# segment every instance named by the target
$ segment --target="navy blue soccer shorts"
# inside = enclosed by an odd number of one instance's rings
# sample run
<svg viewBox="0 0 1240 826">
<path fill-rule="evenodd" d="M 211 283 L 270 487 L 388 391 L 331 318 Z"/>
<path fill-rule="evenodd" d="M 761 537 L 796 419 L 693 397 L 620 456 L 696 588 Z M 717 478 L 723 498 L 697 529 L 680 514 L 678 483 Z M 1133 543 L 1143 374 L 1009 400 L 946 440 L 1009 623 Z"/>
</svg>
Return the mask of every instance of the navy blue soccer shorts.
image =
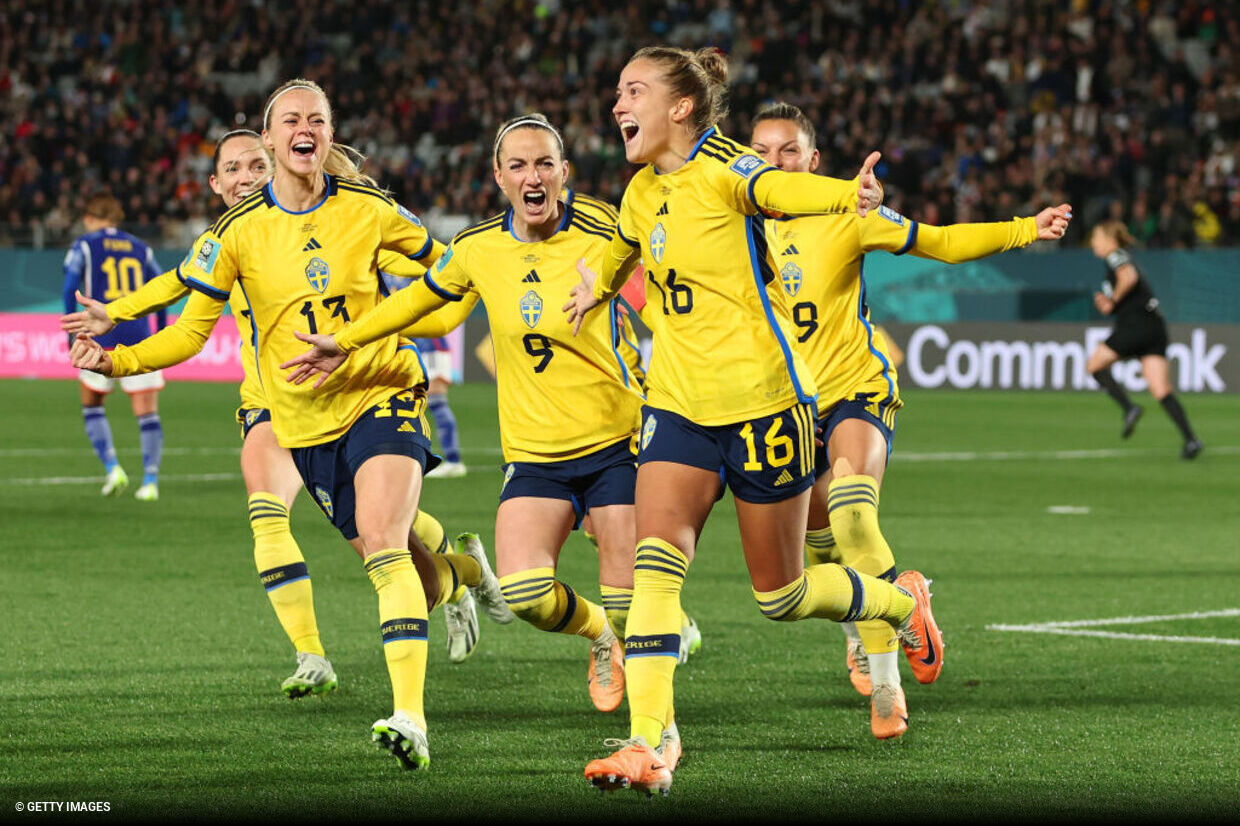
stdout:
<svg viewBox="0 0 1240 826">
<path fill-rule="evenodd" d="M 868 400 L 869 394 L 861 394 L 868 398 L 856 397 L 839 401 L 830 408 L 826 412 L 817 422 L 823 444 L 815 448 L 815 478 L 819 478 L 830 470 L 830 459 L 827 449 L 831 435 L 836 427 L 842 422 L 849 419 L 858 419 L 868 422 L 878 429 L 886 443 L 888 461 L 892 450 L 896 425 L 896 415 L 893 410 L 887 414 L 892 422 L 889 427 L 880 415 L 875 415 L 872 411 L 872 405 Z"/>
<path fill-rule="evenodd" d="M 510 462 L 505 469 L 505 479 L 500 496 L 500 502 L 519 497 L 562 499 L 571 502 L 575 513 L 574 529 L 578 528 L 591 508 L 612 505 L 633 505 L 636 477 L 636 465 L 628 437 L 620 441 L 579 458 L 549 462 Z"/>
</svg>

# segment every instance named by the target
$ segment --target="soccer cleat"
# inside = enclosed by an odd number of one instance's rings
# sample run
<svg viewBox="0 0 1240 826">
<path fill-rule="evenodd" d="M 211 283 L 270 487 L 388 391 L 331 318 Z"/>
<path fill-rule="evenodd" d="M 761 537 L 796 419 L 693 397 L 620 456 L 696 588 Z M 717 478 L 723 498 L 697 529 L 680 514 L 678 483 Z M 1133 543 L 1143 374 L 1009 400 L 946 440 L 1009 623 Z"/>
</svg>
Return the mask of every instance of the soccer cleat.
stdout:
<svg viewBox="0 0 1240 826">
<path fill-rule="evenodd" d="M 1124 419 L 1124 424 L 1121 435 L 1123 439 L 1129 438 L 1134 431 L 1137 424 L 1143 413 L 1143 407 L 1134 404 L 1125 412 Z"/>
<path fill-rule="evenodd" d="M 140 501 L 157 501 L 159 497 L 159 493 L 157 484 L 152 482 L 148 482 L 141 485 L 135 493 L 135 498 Z"/>
<path fill-rule="evenodd" d="M 1203 449 L 1203 445 L 1198 439 L 1190 439 L 1184 445 L 1181 454 L 1181 458 L 1190 460 L 1196 457 Z"/>
<path fill-rule="evenodd" d="M 463 462 L 456 462 L 444 461 L 426 474 L 426 478 L 458 478 L 467 475 L 467 469 Z"/>
<path fill-rule="evenodd" d="M 623 650 L 621 644 L 609 627 L 604 626 L 604 635 L 591 643 L 590 658 L 588 669 L 588 690 L 593 704 L 599 711 L 608 712 L 616 710 L 623 700 L 625 681 L 623 662 Z"/>
<path fill-rule="evenodd" d="M 298 651 L 297 655 L 298 667 L 294 674 L 282 683 L 281 689 L 289 699 L 295 699 L 311 694 L 322 694 L 337 690 L 338 681 L 330 663 L 325 657 L 311 653 Z"/>
<path fill-rule="evenodd" d="M 120 465 L 116 465 L 108 472 L 105 483 L 101 490 L 101 495 L 106 496 L 117 496 L 123 493 L 127 489 L 129 482 L 127 475 Z"/>
<path fill-rule="evenodd" d="M 872 684 L 869 669 L 869 662 L 863 643 L 859 640 L 848 639 L 846 653 L 846 663 L 850 682 L 857 692 L 863 696 L 872 696 Z"/>
<path fill-rule="evenodd" d="M 661 756 L 639 736 L 628 740 L 610 739 L 604 741 L 604 746 L 620 748 L 608 757 L 591 761 L 585 768 L 585 776 L 592 785 L 604 792 L 627 788 L 644 792 L 651 797 L 656 791 L 665 796 L 669 793 L 672 781 L 672 772 Z"/>
<path fill-rule="evenodd" d="M 879 684 L 873 688 L 871 699 L 871 729 L 874 736 L 881 740 L 899 737 L 908 730 L 908 714 L 904 692 L 900 686 L 885 684 Z"/>
<path fill-rule="evenodd" d="M 674 772 L 682 756 L 682 742 L 676 725 L 673 721 L 662 733 L 660 744 L 655 751 L 663 760 L 669 771 Z"/>
<path fill-rule="evenodd" d="M 681 626 L 678 664 L 685 664 L 688 660 L 690 655 L 697 653 L 702 647 L 702 635 L 694 619 L 685 614 L 686 623 Z"/>
<path fill-rule="evenodd" d="M 916 679 L 923 684 L 933 683 L 939 676 L 943 667 L 944 649 L 943 638 L 931 611 L 929 585 L 931 581 L 916 571 L 905 571 L 897 577 L 895 584 L 911 595 L 915 601 L 914 609 L 908 618 L 895 630 Z"/>
<path fill-rule="evenodd" d="M 416 770 L 428 768 L 430 763 L 426 732 L 408 717 L 404 711 L 398 711 L 388 718 L 376 721 L 372 727 L 372 740 L 382 748 L 386 749 L 399 759 L 406 770 Z"/>
<path fill-rule="evenodd" d="M 468 589 L 482 606 L 491 620 L 499 624 L 509 624 L 516 618 L 503 596 L 499 582 L 490 565 L 484 548 L 478 535 L 474 533 L 461 533 L 456 539 L 456 552 L 473 558 L 481 567 L 481 578 L 479 584 Z"/>
<path fill-rule="evenodd" d="M 457 603 L 444 603 L 443 610 L 447 633 L 447 645 L 449 660 L 454 663 L 463 662 L 469 657 L 477 644 L 479 636 L 479 626 L 474 598 L 467 588 Z"/>
</svg>

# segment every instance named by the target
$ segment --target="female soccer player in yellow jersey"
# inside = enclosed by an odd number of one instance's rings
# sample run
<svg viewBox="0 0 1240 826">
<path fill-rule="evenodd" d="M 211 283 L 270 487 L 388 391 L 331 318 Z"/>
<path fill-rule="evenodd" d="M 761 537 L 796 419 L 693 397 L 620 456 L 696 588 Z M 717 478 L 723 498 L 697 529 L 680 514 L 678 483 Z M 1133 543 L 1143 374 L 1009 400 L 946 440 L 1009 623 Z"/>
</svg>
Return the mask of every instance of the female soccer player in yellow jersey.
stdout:
<svg viewBox="0 0 1240 826">
<path fill-rule="evenodd" d="M 790 307 L 796 347 L 807 362 L 818 388 L 818 423 L 825 444 L 817 449 L 805 545 L 810 563 L 840 562 L 866 574 L 888 580 L 896 579 L 895 559 L 879 528 L 877 510 L 881 482 L 889 458 L 900 401 L 894 364 L 887 346 L 870 321 L 862 273 L 864 253 L 878 249 L 957 263 L 1062 236 L 1071 216 L 1068 204 L 1012 221 L 936 227 L 915 222 L 884 206 L 862 217 L 855 214 L 813 215 L 766 222 L 766 239 L 779 275 L 768 288 Z M 887 622 L 871 620 L 844 624 L 849 640 L 846 658 L 852 683 L 862 694 L 871 696 L 871 726 L 874 736 L 884 740 L 906 732 L 909 718 L 897 664 L 898 639 Z M 819 162 L 813 125 L 797 107 L 778 102 L 759 111 L 754 118 L 750 145 L 769 165 L 789 172 L 813 173 Z M 918 682 L 933 682 L 942 670 L 943 650 L 918 653 L 914 645 L 904 647 Z"/>
<path fill-rule="evenodd" d="M 263 388 L 257 377 L 247 311 L 240 291 L 234 291 L 229 299 L 240 330 L 243 373 L 237 419 L 242 428 L 241 468 L 250 501 L 251 526 L 255 539 L 255 560 L 260 577 L 278 619 L 297 652 L 298 668 L 280 687 L 290 699 L 334 690 L 338 680 L 319 638 L 308 569 L 289 527 L 289 512 L 303 484 L 288 450 L 279 446 L 273 434 Z M 271 163 L 257 133 L 242 128 L 225 134 L 217 143 L 209 185 L 229 209 L 259 188 L 270 174 Z M 102 335 L 119 322 L 134 319 L 177 302 L 191 292 L 173 269 L 125 297 L 106 304 L 78 295 L 86 310 L 62 317 L 62 330 Z M 458 601 L 442 603 L 448 627 L 449 659 L 463 662 L 479 639 L 476 612 L 470 591 L 464 587 Z M 431 602 L 439 600 L 439 576 L 451 583 L 451 564 L 417 553 L 414 558 Z M 431 515 L 420 511 L 414 526 L 420 540 L 429 550 L 443 552 L 447 544 L 442 526 Z M 395 269 L 417 267 L 405 257 L 385 251 L 380 254 L 380 266 Z M 348 173 L 349 160 L 329 158 L 328 171 Z M 462 547 L 474 547 L 473 534 L 462 537 Z M 290 576 L 279 576 L 281 570 L 292 571 Z M 489 568 L 481 573 L 486 581 Z"/>
<path fill-rule="evenodd" d="M 304 483 L 329 519 L 344 533 L 356 531 L 367 571 L 377 592 L 384 650 L 393 691 L 393 714 L 374 723 L 371 736 L 410 769 L 429 765 L 423 699 L 426 662 L 427 597 L 409 554 L 409 532 L 416 513 L 423 472 L 436 462 L 424 431 L 424 376 L 414 347 L 403 348 L 395 335 L 378 340 L 332 378 L 323 394 L 276 379 L 280 364 L 301 348 L 293 332 L 338 329 L 381 299 L 376 259 L 379 249 L 389 249 L 429 265 L 443 251 L 417 219 L 373 186 L 323 172 L 327 157 L 343 150 L 334 143 L 330 104 L 320 87 L 297 79 L 273 91 L 264 110 L 263 143 L 275 158 L 274 177 L 265 187 L 228 211 L 197 243 L 179 270 L 182 278 L 207 304 L 185 312 L 190 318 L 181 338 L 206 338 L 235 286 L 241 291 L 253 330 L 257 374 L 263 384 L 277 442 L 290 450 Z M 115 374 L 143 368 L 130 351 L 113 354 L 110 366 Z"/>
<path fill-rule="evenodd" d="M 589 688 L 596 708 L 613 711 L 623 699 L 624 675 L 620 642 L 632 588 L 634 533 L 633 494 L 636 473 L 631 445 L 639 423 L 640 391 L 615 346 L 615 309 L 595 315 L 576 338 L 554 302 L 579 280 L 575 267 L 579 259 L 601 262 L 615 224 L 614 208 L 585 196 L 560 199 L 568 169 L 559 132 L 540 115 L 529 115 L 504 123 L 497 132 L 493 156 L 495 180 L 511 204 L 505 212 L 460 233 L 425 278 L 397 294 L 374 311 L 336 335 L 300 336 L 316 348 L 283 366 L 300 366 L 289 378 L 299 381 L 334 368 L 352 351 L 449 302 L 485 302 L 496 356 L 500 425 L 506 472 L 496 519 L 496 561 L 504 596 L 515 613 L 541 630 L 584 636 L 591 642 Z M 593 604 L 555 577 L 561 546 L 587 512 L 598 543 L 603 607 Z"/>
<path fill-rule="evenodd" d="M 594 306 L 613 297 L 640 257 L 646 272 L 648 315 L 653 316 L 654 351 L 648 372 L 636 494 L 637 534 L 633 599 L 626 635 L 626 672 L 631 722 L 630 735 L 610 757 L 590 762 L 584 774 L 596 787 L 668 791 L 672 778 L 669 762 L 654 748 L 669 720 L 680 627 L 680 591 L 701 529 L 721 490 L 720 470 L 734 494 L 743 549 L 759 607 L 770 620 L 795 620 L 813 616 L 837 620 L 884 619 L 894 626 L 916 628 L 925 639 L 937 635 L 921 575 L 904 576 L 910 591 L 839 565 L 802 565 L 809 492 L 813 480 L 814 380 L 789 343 L 790 320 L 783 303 L 771 300 L 765 286 L 773 279 L 762 230 L 761 215 L 869 211 L 882 200 L 872 168 L 880 156 L 873 152 L 853 182 L 778 171 L 714 128 L 723 113 L 728 64 L 719 52 L 653 47 L 636 52 L 622 71 L 614 111 L 629 162 L 644 164 L 628 184 L 609 251 L 597 276 L 586 264 L 565 311 L 580 325 Z"/>
</svg>

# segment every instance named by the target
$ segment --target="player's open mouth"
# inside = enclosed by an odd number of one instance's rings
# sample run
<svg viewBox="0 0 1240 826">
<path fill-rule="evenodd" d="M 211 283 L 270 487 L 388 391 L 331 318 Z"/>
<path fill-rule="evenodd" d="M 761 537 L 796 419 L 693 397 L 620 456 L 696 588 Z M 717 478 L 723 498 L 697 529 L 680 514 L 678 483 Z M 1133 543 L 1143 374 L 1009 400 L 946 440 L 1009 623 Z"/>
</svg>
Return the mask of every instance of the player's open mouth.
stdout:
<svg viewBox="0 0 1240 826">
<path fill-rule="evenodd" d="M 630 143 L 636 136 L 639 130 L 638 124 L 633 120 L 621 120 L 619 124 L 623 139 L 626 144 Z"/>
<path fill-rule="evenodd" d="M 522 198 L 527 211 L 536 214 L 541 212 L 546 203 L 547 197 L 546 192 L 541 191 L 530 191 L 523 194 Z"/>
<path fill-rule="evenodd" d="M 303 157 L 309 157 L 313 155 L 315 150 L 315 146 L 313 142 L 306 141 L 293 144 L 292 148 L 293 154 Z"/>
</svg>

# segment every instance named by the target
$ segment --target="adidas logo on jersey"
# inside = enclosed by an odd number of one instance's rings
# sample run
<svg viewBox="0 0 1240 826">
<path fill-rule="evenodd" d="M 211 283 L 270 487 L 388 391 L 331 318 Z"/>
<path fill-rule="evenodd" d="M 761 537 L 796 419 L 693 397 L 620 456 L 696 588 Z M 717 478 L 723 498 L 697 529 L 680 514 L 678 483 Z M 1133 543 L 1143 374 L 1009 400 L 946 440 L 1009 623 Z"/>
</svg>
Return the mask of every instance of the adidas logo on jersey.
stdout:
<svg viewBox="0 0 1240 826">
<path fill-rule="evenodd" d="M 665 200 L 660 208 L 656 214 L 656 215 L 660 216 L 669 214 L 668 206 Z"/>
<path fill-rule="evenodd" d="M 523 283 L 540 283 L 541 281 L 536 271 L 532 269 L 522 280 Z"/>
<path fill-rule="evenodd" d="M 312 237 L 302 249 L 302 251 L 308 251 L 320 249 L 322 245 L 314 238 Z"/>
<path fill-rule="evenodd" d="M 799 254 L 799 250 L 794 245 L 790 245 L 781 253 L 784 255 L 792 255 Z"/>
<path fill-rule="evenodd" d="M 793 481 L 793 477 L 786 468 L 776 479 L 773 486 L 778 486 L 790 483 Z"/>
<path fill-rule="evenodd" d="M 412 426 L 407 420 L 401 424 L 397 429 L 398 432 L 418 433 L 417 429 Z"/>
</svg>

